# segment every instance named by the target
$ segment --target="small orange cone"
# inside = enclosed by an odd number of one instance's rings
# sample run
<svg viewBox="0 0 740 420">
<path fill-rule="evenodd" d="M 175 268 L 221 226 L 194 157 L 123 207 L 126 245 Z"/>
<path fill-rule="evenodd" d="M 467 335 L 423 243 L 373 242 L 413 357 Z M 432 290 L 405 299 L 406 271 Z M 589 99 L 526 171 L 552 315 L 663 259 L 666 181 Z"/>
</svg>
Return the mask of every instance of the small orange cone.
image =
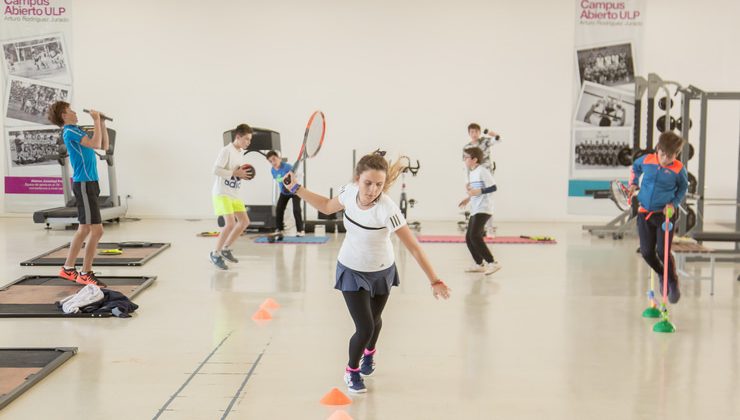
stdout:
<svg viewBox="0 0 740 420">
<path fill-rule="evenodd" d="M 259 309 L 252 317 L 252 319 L 258 321 L 271 320 L 272 318 L 271 314 L 267 311 L 264 309 Z"/>
<path fill-rule="evenodd" d="M 319 402 L 326 405 L 344 405 L 351 404 L 352 400 L 338 389 L 335 387 L 330 390 Z"/>
<path fill-rule="evenodd" d="M 353 418 L 346 412 L 342 410 L 337 410 L 326 420 L 353 420 Z"/>
<path fill-rule="evenodd" d="M 275 300 L 271 298 L 267 298 L 260 306 L 261 309 L 272 310 L 279 308 L 281 306 Z"/>
</svg>

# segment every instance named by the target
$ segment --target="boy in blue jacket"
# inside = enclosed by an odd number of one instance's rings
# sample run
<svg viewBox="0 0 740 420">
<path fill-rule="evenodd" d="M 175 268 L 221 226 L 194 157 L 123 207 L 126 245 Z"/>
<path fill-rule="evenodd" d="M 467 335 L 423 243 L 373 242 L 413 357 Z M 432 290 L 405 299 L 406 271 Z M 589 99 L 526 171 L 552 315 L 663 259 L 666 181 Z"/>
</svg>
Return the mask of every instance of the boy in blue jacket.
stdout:
<svg viewBox="0 0 740 420">
<path fill-rule="evenodd" d="M 673 222 L 677 217 L 676 210 L 685 197 L 688 187 L 688 179 L 686 170 L 681 162 L 676 159 L 685 141 L 679 136 L 671 131 L 661 134 L 655 152 L 638 158 L 633 164 L 630 181 L 630 196 L 639 191 L 637 198 L 640 204 L 637 217 L 637 224 L 640 241 L 640 251 L 643 258 L 652 269 L 656 271 L 663 281 L 664 232 L 662 226 L 666 219 L 666 214 Z M 668 298 L 670 303 L 675 304 L 681 299 L 674 259 L 669 252 L 673 237 L 673 230 L 669 234 Z"/>
<path fill-rule="evenodd" d="M 271 172 L 272 176 L 280 186 L 280 195 L 276 207 L 276 217 L 277 231 L 281 233 L 284 229 L 284 217 L 285 211 L 288 201 L 292 201 L 293 213 L 296 225 L 297 236 L 304 236 L 304 229 L 300 207 L 301 199 L 288 190 L 283 183 L 284 176 L 292 170 L 292 166 L 286 162 L 282 162 L 282 160 L 276 151 L 272 150 L 265 155 L 272 167 Z"/>
</svg>

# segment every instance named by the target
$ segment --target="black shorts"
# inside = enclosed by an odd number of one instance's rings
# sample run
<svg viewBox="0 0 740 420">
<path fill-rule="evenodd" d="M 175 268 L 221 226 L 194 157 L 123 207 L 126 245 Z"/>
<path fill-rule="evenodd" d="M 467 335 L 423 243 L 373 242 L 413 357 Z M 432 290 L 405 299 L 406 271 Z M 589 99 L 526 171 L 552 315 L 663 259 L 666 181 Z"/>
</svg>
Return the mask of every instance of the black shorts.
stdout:
<svg viewBox="0 0 740 420">
<path fill-rule="evenodd" d="M 101 224 L 102 222 L 98 198 L 100 194 L 100 190 L 98 181 L 87 181 L 83 182 L 73 182 L 73 191 L 76 201 L 78 212 L 78 219 L 80 224 Z"/>
</svg>

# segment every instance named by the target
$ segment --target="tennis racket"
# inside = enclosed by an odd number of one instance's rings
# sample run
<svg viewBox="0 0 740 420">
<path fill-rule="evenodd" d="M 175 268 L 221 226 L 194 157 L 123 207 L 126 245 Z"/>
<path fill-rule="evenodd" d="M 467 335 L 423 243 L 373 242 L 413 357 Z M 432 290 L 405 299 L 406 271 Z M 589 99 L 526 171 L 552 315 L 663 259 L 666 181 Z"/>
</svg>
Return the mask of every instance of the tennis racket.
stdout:
<svg viewBox="0 0 740 420">
<path fill-rule="evenodd" d="M 615 180 L 610 183 L 610 198 L 612 199 L 619 209 L 623 211 L 631 208 L 631 199 L 629 190 L 620 180 Z"/>
<path fill-rule="evenodd" d="M 315 111 L 309 118 L 304 134 L 304 138 L 296 161 L 293 165 L 292 172 L 296 174 L 302 162 L 317 155 L 321 148 L 325 137 L 326 126 L 325 117 L 322 111 Z M 289 174 L 282 180 L 286 186 L 291 184 L 291 178 Z"/>
</svg>

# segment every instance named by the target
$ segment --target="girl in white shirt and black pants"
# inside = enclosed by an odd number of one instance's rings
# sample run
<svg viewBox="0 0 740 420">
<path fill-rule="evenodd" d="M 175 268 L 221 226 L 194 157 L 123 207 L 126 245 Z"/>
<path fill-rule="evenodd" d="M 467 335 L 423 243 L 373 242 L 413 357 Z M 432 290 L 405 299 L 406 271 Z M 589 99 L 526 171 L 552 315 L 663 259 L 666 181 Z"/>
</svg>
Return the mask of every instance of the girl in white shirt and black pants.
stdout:
<svg viewBox="0 0 740 420">
<path fill-rule="evenodd" d="M 344 373 L 349 392 L 361 393 L 367 391 L 361 375 L 370 375 L 374 370 L 374 360 L 375 348 L 382 325 L 381 315 L 387 301 L 392 286 L 398 286 L 399 282 L 390 235 L 394 231 L 417 261 L 429 280 L 433 296 L 448 299 L 450 290 L 443 281 L 438 278 L 428 258 L 417 242 L 396 204 L 385 193 L 402 170 L 398 162 L 390 168 L 382 153 L 377 152 L 361 158 L 355 169 L 354 182 L 343 187 L 337 197 L 329 198 L 311 192 L 295 183 L 297 177 L 291 176 L 292 183 L 288 188 L 322 213 L 331 214 L 344 210 L 344 223 L 346 234 L 338 256 L 335 288 L 341 291 L 356 328 L 349 342 L 349 360 Z"/>
</svg>

